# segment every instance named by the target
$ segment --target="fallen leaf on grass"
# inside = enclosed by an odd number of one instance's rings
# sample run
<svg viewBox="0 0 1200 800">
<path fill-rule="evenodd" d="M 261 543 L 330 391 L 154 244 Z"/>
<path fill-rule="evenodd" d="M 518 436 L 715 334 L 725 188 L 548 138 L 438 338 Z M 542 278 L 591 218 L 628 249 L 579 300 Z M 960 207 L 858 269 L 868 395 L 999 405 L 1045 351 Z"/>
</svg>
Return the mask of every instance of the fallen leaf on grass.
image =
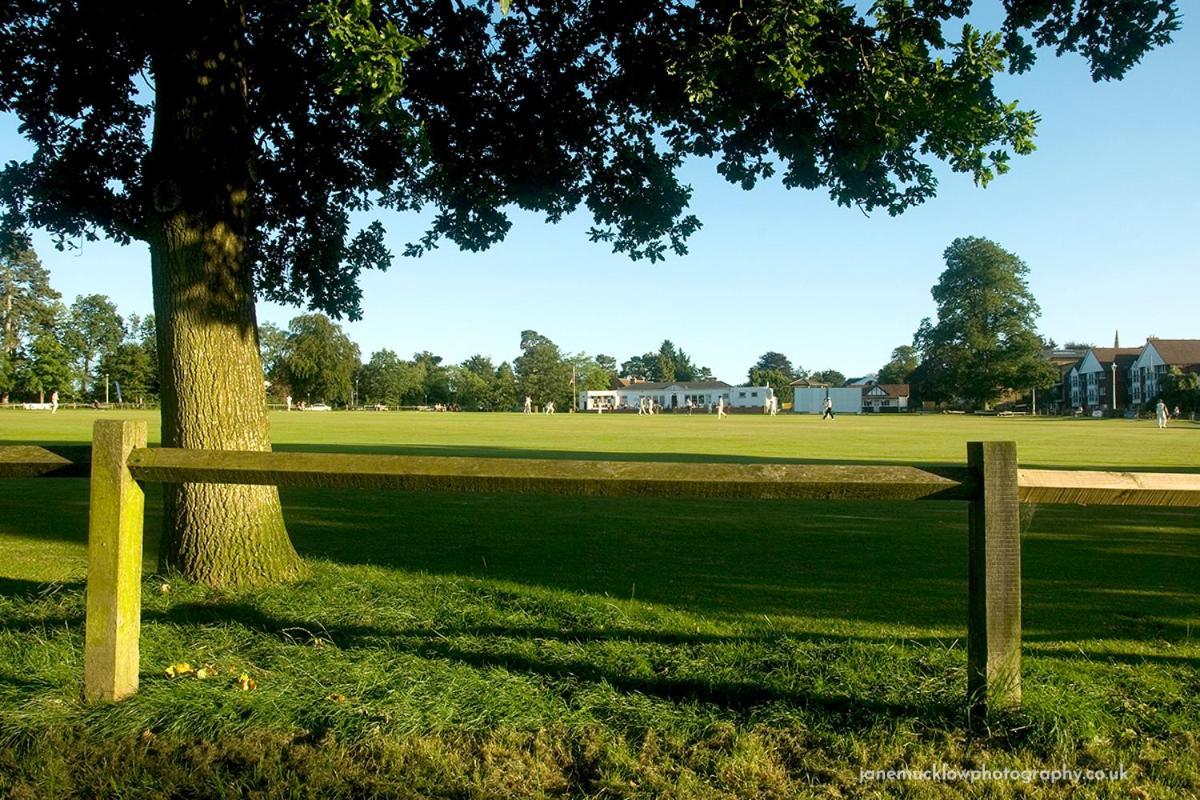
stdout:
<svg viewBox="0 0 1200 800">
<path fill-rule="evenodd" d="M 171 665 L 166 668 L 165 673 L 168 678 L 184 677 L 193 674 L 195 671 L 188 662 L 180 662 L 179 663 Z"/>
</svg>

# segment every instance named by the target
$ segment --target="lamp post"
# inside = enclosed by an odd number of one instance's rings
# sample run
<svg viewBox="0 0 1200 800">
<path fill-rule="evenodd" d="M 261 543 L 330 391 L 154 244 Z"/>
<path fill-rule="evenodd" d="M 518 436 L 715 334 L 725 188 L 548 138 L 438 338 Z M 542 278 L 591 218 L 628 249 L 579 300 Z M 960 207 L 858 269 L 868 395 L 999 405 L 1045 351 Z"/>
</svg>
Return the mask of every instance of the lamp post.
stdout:
<svg viewBox="0 0 1200 800">
<path fill-rule="evenodd" d="M 1112 375 L 1111 380 L 1111 386 L 1112 408 L 1115 417 L 1118 405 L 1117 394 L 1117 365 L 1115 359 L 1111 366 Z"/>
</svg>

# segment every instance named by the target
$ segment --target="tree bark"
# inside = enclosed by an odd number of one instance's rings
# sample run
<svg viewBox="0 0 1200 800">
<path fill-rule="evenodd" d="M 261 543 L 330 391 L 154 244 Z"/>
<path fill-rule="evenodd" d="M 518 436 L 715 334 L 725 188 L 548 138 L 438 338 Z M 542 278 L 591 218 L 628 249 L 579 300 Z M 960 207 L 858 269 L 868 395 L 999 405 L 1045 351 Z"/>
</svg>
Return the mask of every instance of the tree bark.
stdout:
<svg viewBox="0 0 1200 800">
<path fill-rule="evenodd" d="M 251 143 L 243 54 L 244 18 L 237 2 L 193 3 L 181 1 L 164 4 L 173 36 L 164 36 L 164 49 L 154 55 L 155 109 L 153 140 L 146 166 L 147 214 L 162 387 L 162 441 L 165 446 L 201 449 L 270 450 L 269 424 L 258 344 L 251 269 L 246 257 L 247 207 L 251 190 Z M 160 567 L 209 585 L 269 583 L 298 578 L 305 570 L 287 535 L 275 487 L 186 484 L 165 487 Z"/>
</svg>

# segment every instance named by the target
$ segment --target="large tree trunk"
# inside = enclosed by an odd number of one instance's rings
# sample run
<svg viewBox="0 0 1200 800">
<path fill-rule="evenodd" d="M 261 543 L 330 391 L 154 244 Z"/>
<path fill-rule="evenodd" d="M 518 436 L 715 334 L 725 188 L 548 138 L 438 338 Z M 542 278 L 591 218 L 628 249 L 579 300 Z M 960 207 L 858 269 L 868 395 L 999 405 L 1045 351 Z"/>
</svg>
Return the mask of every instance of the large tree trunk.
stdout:
<svg viewBox="0 0 1200 800">
<path fill-rule="evenodd" d="M 199 449 L 270 450 L 269 427 L 257 335 L 251 269 L 246 258 L 247 206 L 252 184 L 250 170 L 251 145 L 242 47 L 244 23 L 237 3 L 163 3 L 171 28 L 153 62 L 156 92 L 153 143 L 146 167 L 148 224 L 161 377 L 163 445 Z M 204 584 L 219 585 L 275 582 L 299 577 L 304 569 L 286 534 L 277 490 L 273 487 L 185 484 L 165 487 L 161 566 Z"/>
</svg>

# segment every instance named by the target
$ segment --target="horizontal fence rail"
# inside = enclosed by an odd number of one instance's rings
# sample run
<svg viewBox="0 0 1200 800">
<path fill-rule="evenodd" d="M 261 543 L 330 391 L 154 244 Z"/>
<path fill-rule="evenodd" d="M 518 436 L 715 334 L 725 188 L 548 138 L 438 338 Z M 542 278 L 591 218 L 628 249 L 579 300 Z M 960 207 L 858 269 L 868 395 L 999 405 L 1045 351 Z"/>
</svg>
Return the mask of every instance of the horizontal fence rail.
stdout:
<svg viewBox="0 0 1200 800">
<path fill-rule="evenodd" d="M 968 443 L 966 466 L 935 467 L 807 464 L 607 461 L 445 456 L 361 455 L 314 452 L 239 452 L 146 447 L 145 422 L 97 421 L 92 446 L 0 446 L 0 478 L 91 477 L 84 696 L 90 700 L 118 700 L 137 691 L 143 503 L 141 483 L 223 483 L 298 487 L 595 496 L 781 500 L 966 501 L 969 509 L 967 626 L 968 706 L 973 718 L 1021 703 L 1021 634 L 1020 503 L 1199 507 L 1200 474 L 1019 469 L 1015 442 Z"/>
<path fill-rule="evenodd" d="M 76 446 L 48 447 L 16 445 L 18 446 L 0 446 L 0 478 L 77 477 L 87 478 L 90 474 L 91 446 Z"/>
<path fill-rule="evenodd" d="M 565 494 L 606 496 L 712 497 L 773 499 L 972 500 L 976 491 L 974 471 L 963 467 L 939 467 L 658 462 L 339 454 L 327 453 L 208 451 L 140 447 L 131 452 L 128 466 L 136 479 L 147 482 L 192 482 L 273 485 L 291 487 Z M 1033 469 L 1020 468 L 1017 476 L 1020 503 L 1047 504 L 1200 507 L 1200 474 Z M 0 446 L 0 478 L 87 478 L 91 472 L 91 449 L 88 445 L 41 446 Z"/>
<path fill-rule="evenodd" d="M 927 499 L 971 500 L 975 494 L 972 472 L 966 468 L 940 468 L 935 472 L 908 466 L 852 466 L 776 464 L 735 464 L 412 456 L 318 453 L 206 451 L 160 448 L 133 450 L 127 463 L 134 478 L 148 482 L 260 484 L 287 487 L 314 487 L 632 497 L 889 500 L 904 501 Z"/>
<path fill-rule="evenodd" d="M 1017 477 L 1020 501 L 1024 503 L 1051 504 L 1200 507 L 1200 475 L 1180 473 L 1148 473 L 1059 470 L 1019 469 Z"/>
</svg>

